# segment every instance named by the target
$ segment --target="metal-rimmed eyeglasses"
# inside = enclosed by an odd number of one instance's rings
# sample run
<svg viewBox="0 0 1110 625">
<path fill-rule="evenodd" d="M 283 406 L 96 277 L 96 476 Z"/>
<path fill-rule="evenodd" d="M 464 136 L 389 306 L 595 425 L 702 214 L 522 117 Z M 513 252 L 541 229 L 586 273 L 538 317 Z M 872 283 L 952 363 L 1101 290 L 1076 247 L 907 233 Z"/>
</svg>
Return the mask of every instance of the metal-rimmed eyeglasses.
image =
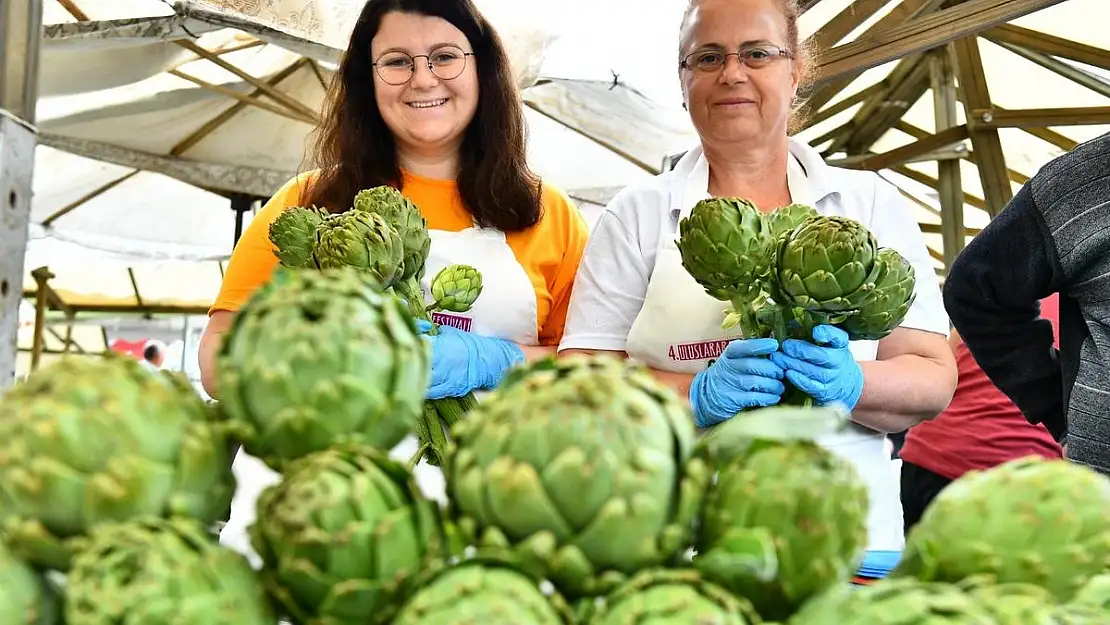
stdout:
<svg viewBox="0 0 1110 625">
<path fill-rule="evenodd" d="M 458 77 L 465 70 L 467 57 L 475 55 L 471 52 L 467 52 L 456 46 L 449 45 L 438 48 L 426 55 L 411 56 L 404 52 L 396 51 L 384 53 L 372 64 L 375 68 L 379 77 L 388 84 L 398 86 L 407 83 L 415 73 L 416 59 L 422 58 L 426 60 L 429 71 L 440 80 L 451 80 Z"/>
<path fill-rule="evenodd" d="M 725 66 L 729 56 L 736 56 L 741 64 L 753 69 L 760 69 L 777 60 L 784 58 L 793 59 L 794 55 L 786 49 L 770 44 L 743 47 L 736 52 L 728 52 L 718 49 L 699 50 L 688 55 L 681 60 L 680 66 L 685 69 L 690 69 L 708 73 L 718 71 Z"/>
</svg>

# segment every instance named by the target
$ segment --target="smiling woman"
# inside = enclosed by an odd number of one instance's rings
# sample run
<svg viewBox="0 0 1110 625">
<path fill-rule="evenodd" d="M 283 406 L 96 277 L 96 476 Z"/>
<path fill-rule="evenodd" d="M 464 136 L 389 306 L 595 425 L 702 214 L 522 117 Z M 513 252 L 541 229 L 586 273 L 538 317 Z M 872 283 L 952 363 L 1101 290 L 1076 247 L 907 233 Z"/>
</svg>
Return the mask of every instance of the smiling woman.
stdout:
<svg viewBox="0 0 1110 625">
<path fill-rule="evenodd" d="M 955 362 L 946 342 L 947 322 L 929 254 L 910 207 L 898 192 L 872 172 L 831 168 L 814 148 L 789 136 L 790 124 L 809 61 L 799 38 L 797 0 L 692 0 L 680 26 L 680 52 L 676 64 L 687 110 L 700 139 L 670 171 L 619 192 L 596 223 L 579 269 L 561 350 L 599 352 L 633 358 L 650 366 L 658 377 L 688 397 L 698 427 L 711 427 L 749 408 L 780 403 L 787 382 L 809 394 L 817 405 L 840 404 L 851 410 L 854 426 L 821 442 L 851 462 L 866 481 L 870 490 L 869 543 L 874 550 L 899 550 L 904 539 L 896 476 L 884 447 L 884 432 L 900 431 L 938 414 L 950 401 L 956 382 Z M 810 341 L 743 338 L 737 329 L 722 329 L 722 303 L 708 294 L 685 269 L 676 243 L 678 224 L 699 201 L 712 197 L 746 197 L 765 212 L 794 202 L 811 206 L 820 214 L 848 217 L 865 225 L 882 246 L 893 248 L 912 263 L 916 274 L 915 301 L 899 327 L 879 341 L 849 341 L 846 332 L 832 326 L 817 326 Z"/>
<path fill-rule="evenodd" d="M 542 182 L 527 166 L 523 106 L 505 50 L 497 34 L 469 0 L 369 0 L 355 24 L 346 53 L 333 80 L 312 153 L 313 167 L 278 190 L 242 235 L 230 260 L 199 351 L 204 388 L 218 399 L 213 358 L 237 310 L 271 275 L 278 262 L 268 237 L 269 224 L 288 206 L 317 205 L 338 213 L 349 209 L 358 191 L 385 184 L 397 188 L 417 205 L 428 224 L 431 246 L 421 287 L 429 293 L 429 279 L 448 264 L 475 266 L 484 276 L 483 294 L 468 313 L 442 325 L 434 343 L 430 386 L 436 397 L 459 396 L 495 386 L 509 367 L 530 357 L 550 355 L 561 338 L 570 291 L 587 236 L 587 225 L 563 192 Z M 240 452 L 234 462 L 240 490 L 221 540 L 247 551 L 244 528 L 252 522 L 254 501 L 259 491 L 278 478 L 260 462 Z M 432 496 L 442 496 L 442 479 L 424 463 L 416 468 L 417 479 Z M 414 439 L 403 444 L 414 448 L 395 452 L 407 458 L 415 450 Z"/>
</svg>

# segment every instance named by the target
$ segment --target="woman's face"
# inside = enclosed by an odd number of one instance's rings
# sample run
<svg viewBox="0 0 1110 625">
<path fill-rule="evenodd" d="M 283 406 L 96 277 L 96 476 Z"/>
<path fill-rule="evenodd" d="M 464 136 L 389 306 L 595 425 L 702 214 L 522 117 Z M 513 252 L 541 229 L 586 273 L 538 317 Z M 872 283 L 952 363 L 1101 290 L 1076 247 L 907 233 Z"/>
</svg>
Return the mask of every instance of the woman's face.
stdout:
<svg viewBox="0 0 1110 625">
<path fill-rule="evenodd" d="M 400 148 L 417 154 L 457 149 L 477 108 L 479 93 L 475 57 L 463 55 L 473 51 L 467 38 L 461 31 L 442 18 L 410 13 L 390 12 L 383 17 L 378 31 L 371 43 L 371 60 L 378 64 L 373 76 L 376 102 L 385 123 L 392 132 Z M 408 61 L 402 54 L 414 57 L 414 70 L 406 83 Z M 461 72 L 455 78 L 445 79 L 439 77 L 453 75 L 461 67 Z M 436 67 L 435 74 L 429 69 L 429 59 Z"/>
<path fill-rule="evenodd" d="M 791 50 L 786 21 L 775 0 L 702 0 L 690 16 L 683 31 L 681 55 L 689 61 L 691 68 L 679 68 L 684 97 L 693 123 L 705 142 L 746 142 L 754 138 L 780 136 L 785 134 L 800 74 L 796 61 L 784 57 L 768 56 L 765 51 Z M 766 62 L 757 69 L 739 63 L 735 53 L 742 49 L 756 50 L 755 54 Z M 704 71 L 693 67 L 700 58 L 704 65 L 724 57 L 724 65 L 716 70 Z"/>
</svg>

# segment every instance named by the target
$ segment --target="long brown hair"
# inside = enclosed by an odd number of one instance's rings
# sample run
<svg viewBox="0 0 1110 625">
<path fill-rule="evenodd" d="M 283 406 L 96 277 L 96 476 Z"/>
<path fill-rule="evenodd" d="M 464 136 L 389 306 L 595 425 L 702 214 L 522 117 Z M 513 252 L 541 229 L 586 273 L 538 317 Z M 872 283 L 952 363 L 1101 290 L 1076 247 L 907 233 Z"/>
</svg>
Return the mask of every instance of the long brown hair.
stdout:
<svg viewBox="0 0 1110 625">
<path fill-rule="evenodd" d="M 466 131 L 460 150 L 457 183 L 461 199 L 478 225 L 510 232 L 522 230 L 537 224 L 541 214 L 541 182 L 526 163 L 526 131 L 523 107 L 507 54 L 499 36 L 470 0 L 368 0 L 351 34 L 349 45 L 330 86 L 327 102 L 313 141 L 312 160 L 321 173 L 307 191 L 305 203 L 325 207 L 334 212 L 342 212 L 351 206 L 357 191 L 384 184 L 402 189 L 402 179 L 394 137 L 382 118 L 375 99 L 371 44 L 385 14 L 395 11 L 439 17 L 457 27 L 468 39 L 475 55 L 479 90 L 477 110 Z"/>
</svg>

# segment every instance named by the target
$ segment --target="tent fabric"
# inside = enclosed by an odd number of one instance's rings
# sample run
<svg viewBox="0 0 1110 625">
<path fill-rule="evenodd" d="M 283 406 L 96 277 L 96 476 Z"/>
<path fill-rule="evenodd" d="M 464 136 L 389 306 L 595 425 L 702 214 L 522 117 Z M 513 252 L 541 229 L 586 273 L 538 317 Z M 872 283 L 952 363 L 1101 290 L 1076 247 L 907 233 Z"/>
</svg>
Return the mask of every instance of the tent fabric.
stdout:
<svg viewBox="0 0 1110 625">
<path fill-rule="evenodd" d="M 183 282 L 218 286 L 218 260 L 230 253 L 234 220 L 226 194 L 243 193 L 264 197 L 302 167 L 311 121 L 363 0 L 74 0 L 88 20 L 78 21 L 56 0 L 44 0 L 43 91 L 38 110 L 42 144 L 37 155 L 31 255 L 82 275 L 82 254 L 113 258 L 123 273 L 108 285 L 72 278 L 70 296 L 101 302 L 135 301 L 125 263 L 173 267 Z M 570 193 L 592 220 L 616 190 L 660 170 L 666 158 L 691 146 L 697 139 L 681 104 L 676 65 L 677 27 L 687 1 L 587 0 L 476 0 L 505 39 L 528 110 L 530 162 L 541 175 Z M 978 38 L 992 100 L 1005 108 L 1047 108 L 1109 105 L 1110 78 L 1104 70 L 1066 61 L 1087 73 L 1094 87 L 1074 83 L 982 37 Z M 1070 0 L 1014 21 L 1016 25 L 1090 45 L 1105 45 L 1106 0 Z M 1027 177 L 1062 150 L 1018 129 L 999 130 L 1008 167 Z M 890 170 L 882 173 L 912 200 L 920 223 L 939 225 L 939 203 L 934 190 Z M 823 0 L 801 17 L 802 36 L 810 36 L 851 5 L 850 0 Z M 888 63 L 864 72 L 826 106 L 830 107 L 886 79 L 897 63 Z M 928 94 L 910 105 L 903 122 L 927 133 L 935 132 L 933 101 Z M 848 122 L 860 108 L 859 103 L 799 134 L 809 142 Z M 903 129 L 888 131 L 872 149 L 881 153 L 915 140 Z M 1075 142 L 1108 131 L 1109 127 L 1073 126 L 1050 129 Z M 965 192 L 982 198 L 978 169 L 966 160 L 960 164 Z M 905 0 L 893 0 L 842 40 L 851 41 Z M 972 229 L 986 224 L 987 212 L 967 204 L 963 221 Z M 940 234 L 925 234 L 940 269 L 944 250 Z M 270 82 L 276 92 L 248 105 L 240 101 Z M 935 161 L 906 165 L 913 171 L 936 178 Z M 141 300 L 193 302 L 194 295 L 170 294 Z M 223 65 L 195 55 L 195 46 L 218 53 Z M 186 275 L 176 263 L 197 263 L 196 275 Z M 624 27 L 634 14 L 637 27 Z"/>
</svg>

